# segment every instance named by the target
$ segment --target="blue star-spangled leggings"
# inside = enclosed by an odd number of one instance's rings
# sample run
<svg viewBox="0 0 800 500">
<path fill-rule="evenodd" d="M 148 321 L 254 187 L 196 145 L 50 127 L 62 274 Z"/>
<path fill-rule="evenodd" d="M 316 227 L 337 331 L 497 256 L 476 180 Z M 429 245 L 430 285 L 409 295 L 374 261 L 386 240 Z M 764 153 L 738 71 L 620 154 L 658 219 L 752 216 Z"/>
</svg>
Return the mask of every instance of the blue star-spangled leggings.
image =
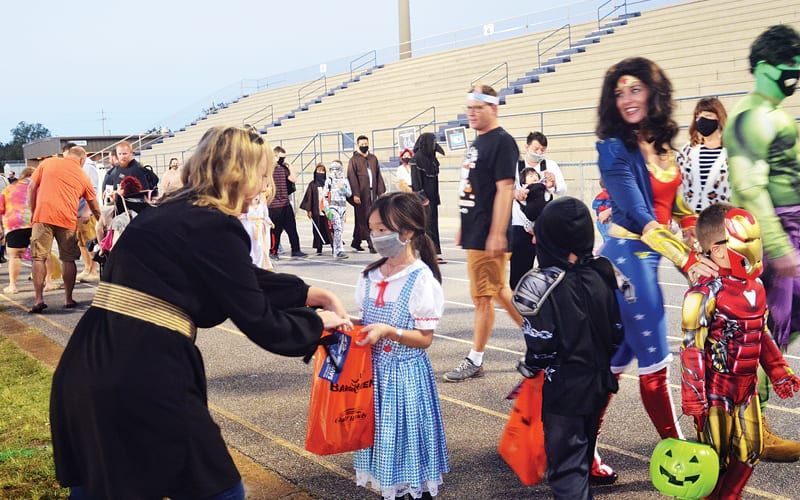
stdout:
<svg viewBox="0 0 800 500">
<path fill-rule="evenodd" d="M 669 364 L 672 358 L 667 341 L 667 330 L 666 317 L 662 292 L 658 284 L 658 265 L 662 256 L 640 241 L 609 237 L 599 253 L 607 258 L 633 283 L 636 299 L 628 303 L 619 291 L 618 298 L 625 334 L 624 341 L 610 362 L 613 373 L 620 373 L 636 357 L 638 364 L 638 371 L 640 375 L 656 372 Z"/>
</svg>

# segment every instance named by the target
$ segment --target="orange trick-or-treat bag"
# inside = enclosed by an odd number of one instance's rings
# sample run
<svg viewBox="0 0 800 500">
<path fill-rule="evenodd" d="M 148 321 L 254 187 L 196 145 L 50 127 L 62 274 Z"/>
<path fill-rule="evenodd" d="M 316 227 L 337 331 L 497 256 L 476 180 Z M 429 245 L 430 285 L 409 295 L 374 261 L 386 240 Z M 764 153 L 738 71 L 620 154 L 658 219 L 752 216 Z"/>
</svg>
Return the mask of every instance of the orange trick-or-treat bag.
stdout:
<svg viewBox="0 0 800 500">
<path fill-rule="evenodd" d="M 542 419 L 542 393 L 543 375 L 541 371 L 533 378 L 525 378 L 519 388 L 515 403 L 501 438 L 498 449 L 500 455 L 515 473 L 523 484 L 528 486 L 540 483 L 546 473 L 547 463 L 544 442 L 544 435 Z"/>
<path fill-rule="evenodd" d="M 371 345 L 358 346 L 355 341 L 365 338 L 360 326 L 356 326 L 350 332 L 334 331 L 323 335 L 324 342 L 316 351 L 312 381 L 305 449 L 315 454 L 324 455 L 353 451 L 373 446 L 374 433 L 374 396 Z"/>
</svg>

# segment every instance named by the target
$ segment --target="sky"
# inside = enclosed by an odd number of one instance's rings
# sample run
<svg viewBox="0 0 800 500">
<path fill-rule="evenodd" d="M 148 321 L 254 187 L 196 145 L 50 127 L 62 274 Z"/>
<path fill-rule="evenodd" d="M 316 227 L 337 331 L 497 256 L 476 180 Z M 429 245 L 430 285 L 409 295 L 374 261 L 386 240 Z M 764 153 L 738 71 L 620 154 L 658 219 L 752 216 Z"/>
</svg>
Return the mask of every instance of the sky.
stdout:
<svg viewBox="0 0 800 500">
<path fill-rule="evenodd" d="M 197 114 L 219 89 L 236 87 L 242 79 L 257 79 L 370 51 L 398 45 L 398 0 L 280 0 L 205 2 L 139 0 L 122 4 L 105 0 L 41 1 L 4 2 L 0 35 L 4 48 L 2 55 L 5 70 L 0 79 L 0 143 L 11 140 L 10 130 L 20 121 L 43 124 L 55 135 L 78 135 L 127 134 L 146 130 L 156 125 Z M 527 15 L 529 21 L 554 15 L 551 11 L 535 14 L 544 9 L 541 3 L 528 0 L 410 0 L 412 41 L 471 27 L 479 29 L 484 23 Z M 599 2 L 572 0 L 558 3 L 560 8 L 589 13 Z"/>
</svg>

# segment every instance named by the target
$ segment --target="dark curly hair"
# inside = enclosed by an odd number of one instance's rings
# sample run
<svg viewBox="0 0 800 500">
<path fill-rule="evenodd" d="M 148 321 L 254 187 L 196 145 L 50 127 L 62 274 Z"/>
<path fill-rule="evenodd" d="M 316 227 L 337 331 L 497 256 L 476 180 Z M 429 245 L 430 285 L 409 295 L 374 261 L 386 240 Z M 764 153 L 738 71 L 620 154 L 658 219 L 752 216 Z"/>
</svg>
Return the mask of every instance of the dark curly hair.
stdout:
<svg viewBox="0 0 800 500">
<path fill-rule="evenodd" d="M 600 139 L 617 138 L 623 141 L 628 148 L 635 148 L 638 142 L 637 131 L 641 130 L 646 136 L 647 142 L 653 142 L 658 155 L 666 153 L 665 144 L 672 150 L 672 141 L 678 131 L 678 126 L 672 117 L 674 106 L 672 99 L 672 84 L 660 67 L 646 58 L 636 57 L 622 60 L 608 69 L 604 78 L 598 110 L 598 120 L 595 133 Z M 649 88 L 648 108 L 646 117 L 640 124 L 632 125 L 624 121 L 617 108 L 615 92 L 618 80 L 623 75 L 634 75 Z"/>
<path fill-rule="evenodd" d="M 789 64 L 793 63 L 793 58 L 800 55 L 800 34 L 790 26 L 786 25 L 773 25 L 757 37 L 755 41 L 752 43 L 749 57 L 750 71 L 752 74 L 758 62 L 765 61 L 769 64 L 775 66 L 782 64 Z"/>
</svg>

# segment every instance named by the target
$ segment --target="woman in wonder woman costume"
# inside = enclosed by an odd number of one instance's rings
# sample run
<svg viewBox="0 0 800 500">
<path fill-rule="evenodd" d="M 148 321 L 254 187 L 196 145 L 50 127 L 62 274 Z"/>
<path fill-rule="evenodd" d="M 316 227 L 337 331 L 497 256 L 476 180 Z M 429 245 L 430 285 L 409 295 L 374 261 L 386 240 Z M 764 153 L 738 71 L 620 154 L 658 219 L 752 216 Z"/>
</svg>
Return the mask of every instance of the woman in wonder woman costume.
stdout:
<svg viewBox="0 0 800 500">
<path fill-rule="evenodd" d="M 715 276 L 716 265 L 695 253 L 668 229 L 672 217 L 691 214 L 689 209 L 677 207 L 683 198 L 676 195 L 681 184 L 680 172 L 671 143 L 679 128 L 672 118 L 672 86 L 665 74 L 656 64 L 644 58 L 628 58 L 609 68 L 604 79 L 598 114 L 597 135 L 598 162 L 602 179 L 610 195 L 613 218 L 606 243 L 601 251 L 632 283 L 636 297 L 619 300 L 626 338 L 611 362 L 612 373 L 620 374 L 635 357 L 638 363 L 641 396 L 645 408 L 661 438 L 681 437 L 668 387 L 667 367 L 672 358 L 667 342 L 667 326 L 662 293 L 658 285 L 657 266 L 662 257 L 666 257 L 693 281 L 700 276 Z"/>
</svg>

